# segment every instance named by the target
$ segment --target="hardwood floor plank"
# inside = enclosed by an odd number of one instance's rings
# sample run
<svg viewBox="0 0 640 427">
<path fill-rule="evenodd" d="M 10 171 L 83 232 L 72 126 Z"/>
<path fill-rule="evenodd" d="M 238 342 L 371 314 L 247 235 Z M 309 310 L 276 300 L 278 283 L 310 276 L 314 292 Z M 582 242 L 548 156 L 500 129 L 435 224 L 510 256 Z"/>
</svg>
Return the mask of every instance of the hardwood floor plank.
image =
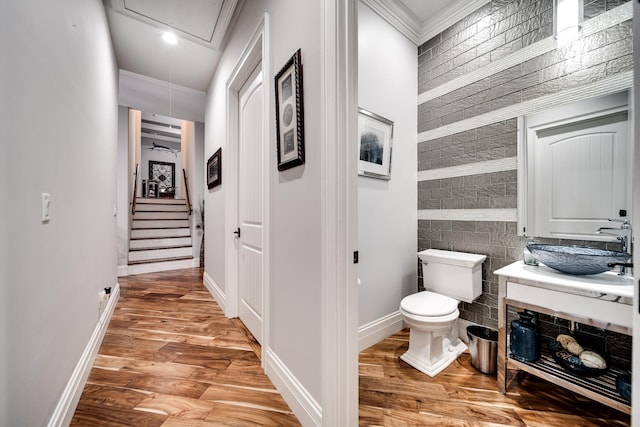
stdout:
<svg viewBox="0 0 640 427">
<path fill-rule="evenodd" d="M 142 360 L 128 359 L 121 369 L 123 372 L 134 372 L 140 374 L 146 374 L 170 377 L 171 378 L 186 379 L 193 373 L 196 368 L 189 365 L 170 362 L 161 362 L 150 360 Z"/>
<path fill-rule="evenodd" d="M 418 381 L 399 378 L 386 378 L 360 377 L 360 387 L 369 391 L 375 391 L 405 396 L 420 399 L 426 396 L 434 400 L 449 400 L 449 395 L 443 385 L 435 383 L 426 383 L 422 380 Z"/>
<path fill-rule="evenodd" d="M 205 391 L 200 398 L 204 400 L 216 403 L 223 403 L 235 406 L 248 407 L 259 409 L 272 412 L 289 413 L 291 412 L 288 406 L 275 389 L 263 389 L 255 387 L 214 384 Z"/>
<path fill-rule="evenodd" d="M 449 400 L 445 401 L 434 401 L 430 399 L 426 402 L 417 402 L 419 414 L 456 419 L 465 420 L 471 423 L 480 420 L 486 423 L 507 426 L 526 426 L 514 409 L 506 409 L 493 405 L 480 405 L 469 402 Z"/>
<path fill-rule="evenodd" d="M 206 419 L 212 426 L 237 427 L 253 427 L 258 426 L 281 427 L 295 427 L 301 425 L 295 416 L 290 412 L 274 412 L 254 407 L 233 405 L 217 403 Z"/>
<path fill-rule="evenodd" d="M 132 379 L 126 386 L 131 389 L 140 390 L 145 390 L 182 397 L 193 398 L 198 399 L 209 386 L 200 382 L 174 378 L 158 374 L 160 375 L 139 375 Z"/>
<path fill-rule="evenodd" d="M 116 370 L 104 369 L 94 366 L 89 375 L 87 382 L 89 384 L 105 386 L 124 387 L 126 386 L 126 384 L 139 374 L 132 372 L 125 372 Z"/>
<path fill-rule="evenodd" d="M 173 417 L 169 417 L 162 425 L 161 427 L 215 427 L 216 425 L 212 423 L 202 420 L 196 420 L 188 419 Z"/>
<path fill-rule="evenodd" d="M 169 416 L 183 420 L 204 420 L 213 409 L 214 405 L 206 401 L 182 396 L 163 394 L 157 393 L 141 402 L 135 409 L 139 411 L 159 414 Z"/>
<path fill-rule="evenodd" d="M 594 418 L 577 415 L 561 414 L 549 412 L 521 411 L 517 411 L 518 414 L 525 423 L 527 427 L 569 426 L 574 427 L 594 427 L 606 425 L 609 426 L 628 426 L 629 424 L 621 420 L 615 420 L 600 418 Z"/>
<path fill-rule="evenodd" d="M 168 417 L 161 415 L 142 412 L 131 409 L 105 410 L 104 405 L 93 405 L 81 401 L 69 426 L 88 427 L 102 427 L 106 426 L 113 427 L 160 427 Z"/>
<path fill-rule="evenodd" d="M 189 379 L 200 382 L 213 384 L 232 385 L 251 387 L 255 387 L 261 389 L 276 389 L 260 368 L 259 374 L 235 369 L 233 364 L 223 371 L 218 371 L 205 368 L 197 368 Z"/>
<path fill-rule="evenodd" d="M 83 390 L 80 401 L 83 403 L 93 405 L 102 405 L 111 410 L 129 409 L 133 409 L 152 393 L 139 390 L 132 390 L 125 387 L 118 387 L 93 384 L 87 384 Z"/>
</svg>

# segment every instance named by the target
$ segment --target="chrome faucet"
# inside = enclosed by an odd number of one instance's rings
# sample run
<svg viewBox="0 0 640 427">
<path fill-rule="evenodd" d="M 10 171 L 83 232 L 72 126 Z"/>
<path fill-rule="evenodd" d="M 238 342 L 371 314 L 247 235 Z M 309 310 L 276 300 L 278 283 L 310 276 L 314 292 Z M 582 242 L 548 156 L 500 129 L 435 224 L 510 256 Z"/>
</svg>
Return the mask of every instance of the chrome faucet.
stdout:
<svg viewBox="0 0 640 427">
<path fill-rule="evenodd" d="M 621 223 L 620 228 L 608 227 L 600 227 L 596 232 L 597 235 L 603 234 L 615 236 L 617 240 L 621 242 L 621 251 L 627 253 L 631 258 L 632 230 L 631 222 L 627 219 L 608 219 L 608 221 Z M 625 275 L 627 264 L 621 265 L 620 275 Z"/>
</svg>

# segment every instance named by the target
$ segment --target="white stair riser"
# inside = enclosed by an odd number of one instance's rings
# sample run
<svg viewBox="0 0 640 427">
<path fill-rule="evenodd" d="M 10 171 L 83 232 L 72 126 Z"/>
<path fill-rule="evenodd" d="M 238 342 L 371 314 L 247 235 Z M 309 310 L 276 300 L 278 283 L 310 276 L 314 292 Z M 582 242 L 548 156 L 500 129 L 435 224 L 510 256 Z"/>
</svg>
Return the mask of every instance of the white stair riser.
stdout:
<svg viewBox="0 0 640 427">
<path fill-rule="evenodd" d="M 169 229 L 140 229 L 131 231 L 131 239 L 157 238 L 162 238 L 179 237 L 190 236 L 190 232 L 189 228 L 171 228 Z"/>
<path fill-rule="evenodd" d="M 191 259 L 187 259 L 183 260 L 177 260 L 160 262 L 128 265 L 127 271 L 127 275 L 142 274 L 154 272 L 197 267 L 198 265 L 197 260 Z"/>
<path fill-rule="evenodd" d="M 186 205 L 186 203 L 185 199 L 181 199 L 159 198 L 137 198 L 136 200 L 136 204 L 172 204 L 181 204 Z"/>
<path fill-rule="evenodd" d="M 173 258 L 183 257 L 192 255 L 192 247 L 186 247 L 184 248 L 161 249 L 147 250 L 129 252 L 129 261 L 141 261 L 158 259 Z"/>
<path fill-rule="evenodd" d="M 161 228 L 172 228 L 189 227 L 188 220 L 133 220 L 133 229 Z"/>
<path fill-rule="evenodd" d="M 192 242 L 191 237 L 177 237 L 173 238 L 152 239 L 136 240 L 130 240 L 130 249 L 142 249 L 163 248 L 168 247 L 187 246 L 191 246 Z"/>
<path fill-rule="evenodd" d="M 159 211 L 168 212 L 170 211 L 175 212 L 179 211 L 180 212 L 186 212 L 186 205 L 182 204 L 149 204 L 143 203 L 145 204 L 136 204 L 136 215 L 138 212 L 151 211 Z"/>
<path fill-rule="evenodd" d="M 133 216 L 133 220 L 146 219 L 155 219 L 159 220 L 166 219 L 177 219 L 188 220 L 188 216 L 186 212 L 135 212 L 137 213 Z"/>
</svg>

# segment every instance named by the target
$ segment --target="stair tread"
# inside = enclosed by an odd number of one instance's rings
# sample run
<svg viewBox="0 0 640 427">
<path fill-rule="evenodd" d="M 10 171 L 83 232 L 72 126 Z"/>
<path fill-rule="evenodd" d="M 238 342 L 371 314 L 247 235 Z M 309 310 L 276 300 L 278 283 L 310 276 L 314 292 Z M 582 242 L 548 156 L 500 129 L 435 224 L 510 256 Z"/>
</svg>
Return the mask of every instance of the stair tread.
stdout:
<svg viewBox="0 0 640 427">
<path fill-rule="evenodd" d="M 180 257 L 160 258 L 147 260 L 131 261 L 128 262 L 128 265 L 145 264 L 156 263 L 182 260 L 193 259 L 193 256 L 183 256 L 185 257 Z"/>
</svg>

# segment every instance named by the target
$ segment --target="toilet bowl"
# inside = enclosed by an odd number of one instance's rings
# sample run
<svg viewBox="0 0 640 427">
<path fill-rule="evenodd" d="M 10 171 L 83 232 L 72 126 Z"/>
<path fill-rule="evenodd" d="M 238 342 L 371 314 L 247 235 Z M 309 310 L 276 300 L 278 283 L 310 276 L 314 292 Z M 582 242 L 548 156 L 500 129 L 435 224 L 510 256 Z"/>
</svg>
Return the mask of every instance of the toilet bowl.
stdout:
<svg viewBox="0 0 640 427">
<path fill-rule="evenodd" d="M 406 324 L 410 329 L 409 350 L 399 357 L 411 366 L 432 377 L 438 374 L 468 348 L 458 337 L 457 331 L 458 307 L 460 300 L 470 302 L 481 294 L 481 264 L 486 259 L 486 255 L 481 255 L 429 249 L 418 254 L 422 262 L 424 285 L 427 290 L 404 297 L 400 305 L 400 312 Z"/>
</svg>

